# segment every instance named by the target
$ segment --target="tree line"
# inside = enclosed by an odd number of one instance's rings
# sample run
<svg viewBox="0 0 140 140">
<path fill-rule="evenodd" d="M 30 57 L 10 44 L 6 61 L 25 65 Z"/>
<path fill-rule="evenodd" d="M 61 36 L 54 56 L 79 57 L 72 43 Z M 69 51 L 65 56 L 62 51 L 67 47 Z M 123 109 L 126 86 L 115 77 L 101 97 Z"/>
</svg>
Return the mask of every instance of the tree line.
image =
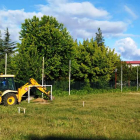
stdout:
<svg viewBox="0 0 140 140">
<path fill-rule="evenodd" d="M 98 83 L 102 83 L 103 81 L 107 82 L 114 78 L 113 75 L 115 70 L 117 66 L 120 62 L 120 55 L 116 54 L 114 49 L 110 49 L 109 47 L 105 45 L 105 41 L 100 28 L 99 27 L 95 38 L 86 39 L 81 41 L 74 40 L 70 34 L 67 29 L 63 24 L 58 22 L 54 17 L 45 15 L 40 19 L 35 16 L 30 19 L 25 19 L 24 23 L 22 23 L 19 38 L 19 42 L 17 43 L 10 41 L 10 34 L 7 27 L 5 31 L 5 35 L 3 40 L 0 33 L 0 67 L 1 67 L 0 72 L 4 74 L 4 56 L 6 52 L 8 55 L 8 73 L 16 75 L 16 82 L 26 82 L 32 77 L 41 82 L 42 68 L 42 58 L 45 57 L 45 67 L 44 71 L 45 75 L 45 80 L 67 80 L 68 78 L 69 64 L 69 60 L 71 60 L 71 78 L 75 81 L 84 81 L 87 85 L 93 82 Z"/>
</svg>

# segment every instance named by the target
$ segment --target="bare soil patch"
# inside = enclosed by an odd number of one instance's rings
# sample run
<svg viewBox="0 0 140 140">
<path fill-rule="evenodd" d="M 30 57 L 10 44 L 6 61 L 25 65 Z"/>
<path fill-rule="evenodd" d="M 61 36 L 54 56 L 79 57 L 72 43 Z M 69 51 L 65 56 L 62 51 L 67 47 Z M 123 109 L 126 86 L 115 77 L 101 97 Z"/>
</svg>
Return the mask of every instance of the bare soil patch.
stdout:
<svg viewBox="0 0 140 140">
<path fill-rule="evenodd" d="M 49 104 L 48 101 L 42 98 L 38 98 L 32 101 L 35 102 L 37 104 Z"/>
</svg>

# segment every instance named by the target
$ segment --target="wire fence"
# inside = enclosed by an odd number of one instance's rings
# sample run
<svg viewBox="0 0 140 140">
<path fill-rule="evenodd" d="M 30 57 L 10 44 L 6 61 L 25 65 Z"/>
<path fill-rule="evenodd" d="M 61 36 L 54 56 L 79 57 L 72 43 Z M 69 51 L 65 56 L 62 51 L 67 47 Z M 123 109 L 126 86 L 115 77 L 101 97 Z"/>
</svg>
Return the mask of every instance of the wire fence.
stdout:
<svg viewBox="0 0 140 140">
<path fill-rule="evenodd" d="M 106 91 L 116 92 L 120 92 L 135 91 L 139 91 L 140 89 L 140 74 L 139 67 L 137 68 L 135 68 L 135 72 L 128 73 L 122 69 L 122 71 L 116 71 L 113 73 L 110 81 L 101 80 L 96 82 L 91 82 L 87 84 L 86 82 L 82 81 L 75 81 L 72 79 L 71 79 L 69 84 L 69 79 L 65 80 L 56 80 L 50 81 L 48 80 L 44 81 L 44 84 L 48 85 L 52 85 L 53 93 L 56 94 L 63 94 L 65 91 L 65 94 L 69 94 L 69 89 L 70 87 L 70 91 L 81 91 L 81 90 L 85 91 L 85 89 L 89 93 L 93 92 L 93 93 Z M 16 83 L 16 87 L 18 88 L 25 84 L 22 83 Z M 38 82 L 42 85 L 42 81 Z M 48 86 L 47 90 L 50 90 Z M 35 91 L 34 89 L 31 91 Z"/>
<path fill-rule="evenodd" d="M 117 81 L 115 84 L 115 81 L 109 81 L 107 82 L 91 82 L 90 84 L 90 88 L 97 89 L 120 89 L 121 91 L 121 81 Z M 69 85 L 68 81 L 48 81 L 45 83 L 50 84 L 54 85 L 53 86 L 53 89 L 60 89 L 64 91 L 68 91 L 69 89 Z M 75 81 L 70 84 L 70 89 L 73 90 L 81 90 L 86 88 L 87 84 L 86 82 L 82 81 Z M 122 84 L 122 88 L 134 88 L 132 89 L 136 88 L 135 90 L 137 90 L 137 82 L 138 81 L 134 80 L 132 81 L 123 81 Z M 139 88 L 140 84 L 140 82 L 138 86 Z"/>
<path fill-rule="evenodd" d="M 85 81 L 80 81 L 72 79 L 70 79 L 71 73 L 71 61 L 69 61 L 69 79 L 65 80 L 55 80 L 51 81 L 47 80 L 42 82 L 43 81 L 38 82 L 42 85 L 42 83 L 48 85 L 52 85 L 54 93 L 55 93 L 55 91 L 63 92 L 64 91 L 68 92 L 74 90 L 87 90 L 88 92 L 93 91 L 91 92 L 97 91 L 106 90 L 104 91 L 110 90 L 114 92 L 118 91 L 122 92 L 127 91 L 139 91 L 140 89 L 140 66 L 132 67 L 121 62 L 119 66 L 116 67 L 118 68 L 114 70 L 114 74 L 113 72 L 109 81 L 106 81 L 106 79 L 102 80 L 99 78 L 97 82 L 91 82 L 87 84 Z M 26 83 L 16 83 L 16 87 L 17 89 Z M 44 74 L 44 65 L 43 63 L 42 74 L 42 78 Z M 50 90 L 49 87 L 48 90 Z M 6 67 L 5 70 L 6 72 Z"/>
<path fill-rule="evenodd" d="M 71 92 L 73 90 L 88 90 L 90 93 L 90 89 L 93 92 L 99 90 L 99 91 L 103 90 L 108 91 L 110 90 L 114 92 L 118 91 L 122 92 L 131 91 L 139 91 L 140 89 L 140 66 L 131 68 L 127 67 L 127 71 L 122 65 L 119 71 L 115 70 L 111 77 L 110 81 L 102 80 L 100 80 L 96 82 L 90 82 L 88 85 L 86 82 L 82 81 L 75 81 L 72 79 L 71 78 L 70 87 L 69 88 L 69 84 L 69 80 L 53 81 L 46 81 L 47 84 L 49 84 L 53 85 L 53 90 L 55 90 L 68 91 L 69 89 L 70 88 Z"/>
<path fill-rule="evenodd" d="M 72 79 L 70 79 L 71 73 L 71 60 L 69 60 L 69 79 L 65 80 L 59 80 L 47 81 L 49 80 L 43 81 L 44 73 L 44 58 L 43 56 L 42 73 L 42 81 L 38 82 L 42 85 L 42 84 L 51 85 L 53 86 L 53 90 L 55 94 L 55 91 L 63 92 L 64 91 L 69 92 L 75 90 L 75 91 L 82 90 L 86 90 L 89 92 L 99 91 L 103 90 L 108 91 L 110 90 L 114 92 L 118 91 L 122 92 L 127 91 L 139 91 L 140 83 L 140 66 L 133 67 L 130 65 L 125 64 L 127 63 L 120 62 L 120 65 L 117 66 L 117 69 L 115 69 L 111 76 L 110 81 L 106 81 L 106 79 L 102 80 L 99 78 L 97 82 L 91 82 L 87 83 L 84 81 L 79 81 Z M 6 54 L 5 63 L 5 75 L 7 72 L 7 56 Z M 26 83 L 16 83 L 16 87 L 17 89 Z M 48 90 L 50 90 L 49 87 Z M 33 90 L 34 92 L 34 89 Z"/>
</svg>

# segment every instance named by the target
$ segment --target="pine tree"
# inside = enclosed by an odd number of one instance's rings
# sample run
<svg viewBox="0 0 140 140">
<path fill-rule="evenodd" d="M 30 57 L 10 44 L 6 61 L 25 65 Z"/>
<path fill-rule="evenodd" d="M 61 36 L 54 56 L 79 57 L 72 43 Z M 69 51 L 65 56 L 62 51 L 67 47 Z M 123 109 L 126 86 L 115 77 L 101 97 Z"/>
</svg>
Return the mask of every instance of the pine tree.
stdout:
<svg viewBox="0 0 140 140">
<path fill-rule="evenodd" d="M 4 73 L 5 61 L 5 54 L 7 54 L 8 58 L 7 62 L 8 64 L 8 71 L 10 74 L 9 70 L 11 69 L 11 59 L 12 53 L 13 55 L 16 49 L 16 43 L 11 41 L 10 36 L 10 32 L 9 34 L 8 28 L 5 30 L 4 39 L 2 39 L 1 31 L 0 34 L 0 64 L 1 70 L 0 68 L 0 73 Z"/>
<path fill-rule="evenodd" d="M 98 33 L 96 33 L 95 41 L 97 42 L 98 46 L 99 47 L 104 45 L 104 37 L 102 36 L 102 32 L 100 28 L 98 28 Z"/>
<path fill-rule="evenodd" d="M 2 58 L 3 50 L 3 42 L 1 32 L 0 30 L 0 60 Z"/>
<path fill-rule="evenodd" d="M 16 44 L 16 43 L 11 41 L 10 36 L 10 34 L 8 28 L 5 30 L 5 36 L 3 42 L 3 53 L 7 53 L 9 55 L 13 54 L 15 52 Z"/>
</svg>

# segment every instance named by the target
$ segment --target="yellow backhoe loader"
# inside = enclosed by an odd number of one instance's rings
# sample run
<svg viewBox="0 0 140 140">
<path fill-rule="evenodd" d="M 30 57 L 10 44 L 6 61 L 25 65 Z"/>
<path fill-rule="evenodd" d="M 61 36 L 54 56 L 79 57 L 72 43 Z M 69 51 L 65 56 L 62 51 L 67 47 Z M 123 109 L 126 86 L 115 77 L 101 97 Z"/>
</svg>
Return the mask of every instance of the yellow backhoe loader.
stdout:
<svg viewBox="0 0 140 140">
<path fill-rule="evenodd" d="M 34 87 L 36 85 L 37 85 L 36 88 L 42 92 L 43 93 L 45 93 L 50 99 L 50 92 L 48 92 L 39 84 L 38 84 L 36 80 L 32 78 L 30 78 L 29 82 L 22 86 L 23 87 L 18 88 L 18 92 L 15 87 L 14 77 L 16 76 L 12 75 L 0 75 L 0 104 L 3 103 L 5 105 L 14 105 L 21 102 L 23 95 L 28 91 L 30 87 Z"/>
</svg>

